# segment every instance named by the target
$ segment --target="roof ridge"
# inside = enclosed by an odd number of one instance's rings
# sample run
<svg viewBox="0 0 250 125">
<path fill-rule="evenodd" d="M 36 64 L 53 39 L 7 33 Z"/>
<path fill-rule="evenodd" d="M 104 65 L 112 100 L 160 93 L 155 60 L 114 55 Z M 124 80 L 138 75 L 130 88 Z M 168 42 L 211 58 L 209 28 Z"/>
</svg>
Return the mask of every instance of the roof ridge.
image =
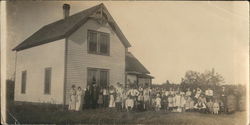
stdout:
<svg viewBox="0 0 250 125">
<path fill-rule="evenodd" d="M 119 27 L 103 3 L 101 3 L 97 5 L 86 9 L 69 16 L 65 19 L 61 19 L 43 26 L 44 27 L 42 27 L 30 36 L 23 41 L 23 42 L 19 44 L 14 48 L 11 50 L 16 51 L 14 50 L 18 51 L 33 47 L 51 42 L 61 39 L 62 39 L 68 36 L 75 31 L 89 19 L 89 16 L 95 12 L 102 7 L 105 9 L 103 10 L 107 10 L 107 14 L 111 17 L 113 27 L 111 26 L 113 30 L 114 30 L 125 47 L 129 47 L 131 46 L 129 42 L 121 31 Z"/>
</svg>

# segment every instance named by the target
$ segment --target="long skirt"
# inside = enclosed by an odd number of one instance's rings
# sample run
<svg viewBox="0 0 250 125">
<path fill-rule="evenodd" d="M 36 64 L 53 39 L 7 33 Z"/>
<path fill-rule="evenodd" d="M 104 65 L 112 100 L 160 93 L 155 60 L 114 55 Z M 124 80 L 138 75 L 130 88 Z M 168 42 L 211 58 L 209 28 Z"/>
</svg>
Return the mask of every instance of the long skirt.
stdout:
<svg viewBox="0 0 250 125">
<path fill-rule="evenodd" d="M 67 109 L 72 110 L 76 110 L 76 96 L 75 95 L 71 95 L 69 104 L 69 108 Z"/>
<path fill-rule="evenodd" d="M 81 96 L 77 96 L 76 107 L 76 111 L 80 111 L 82 103 L 82 97 Z"/>
<path fill-rule="evenodd" d="M 110 95 L 109 106 L 110 108 L 115 107 L 115 100 L 113 95 Z"/>
</svg>

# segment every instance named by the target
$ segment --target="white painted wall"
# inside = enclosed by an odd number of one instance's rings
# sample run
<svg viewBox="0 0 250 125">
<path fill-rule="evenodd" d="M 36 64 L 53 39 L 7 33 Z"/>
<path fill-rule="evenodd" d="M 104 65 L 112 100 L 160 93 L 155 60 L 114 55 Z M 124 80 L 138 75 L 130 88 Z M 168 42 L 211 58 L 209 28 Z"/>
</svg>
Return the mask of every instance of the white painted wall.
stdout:
<svg viewBox="0 0 250 125">
<path fill-rule="evenodd" d="M 17 62 L 16 73 L 15 92 L 15 96 L 14 100 L 16 101 L 39 102 L 45 102 L 50 103 L 63 104 L 63 95 L 64 73 L 64 67 L 65 45 L 65 39 L 61 39 L 63 40 L 60 40 L 45 44 L 27 49 L 17 52 Z M 52 67 L 51 91 L 51 95 L 44 94 L 44 71 L 46 67 Z M 27 75 L 26 92 L 25 94 L 21 94 L 21 73 L 25 70 L 27 71 Z"/>
<path fill-rule="evenodd" d="M 82 88 L 86 88 L 87 82 L 87 68 L 89 67 L 98 68 L 109 69 L 109 72 L 110 84 L 116 84 L 117 82 L 124 83 L 125 83 L 125 47 L 117 36 L 116 34 L 108 24 L 104 25 L 101 25 L 94 20 L 88 20 L 85 24 L 72 34 L 68 39 L 68 52 L 67 75 L 67 88 L 66 103 L 68 103 L 69 99 L 69 91 L 73 83 L 77 86 L 81 86 Z M 110 56 L 97 55 L 93 54 L 88 54 L 87 49 L 87 30 L 90 30 L 88 29 L 109 33 L 110 35 Z"/>
</svg>

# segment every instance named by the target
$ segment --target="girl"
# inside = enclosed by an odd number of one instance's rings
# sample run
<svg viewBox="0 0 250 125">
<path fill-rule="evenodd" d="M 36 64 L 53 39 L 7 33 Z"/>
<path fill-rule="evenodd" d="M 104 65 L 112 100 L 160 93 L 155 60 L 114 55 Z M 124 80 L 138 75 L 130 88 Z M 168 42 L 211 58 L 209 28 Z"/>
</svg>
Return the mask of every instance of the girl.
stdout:
<svg viewBox="0 0 250 125">
<path fill-rule="evenodd" d="M 157 112 L 158 111 L 159 111 L 161 107 L 161 99 L 159 94 L 157 94 L 157 96 L 155 100 L 155 104 L 156 108 L 155 106 Z"/>
<path fill-rule="evenodd" d="M 82 87 L 78 87 L 78 90 L 76 92 L 76 100 L 77 98 L 76 103 L 76 111 L 80 111 L 82 104 L 82 98 L 83 92 L 81 88 Z"/>
<path fill-rule="evenodd" d="M 75 111 L 76 109 L 76 94 L 75 85 L 72 85 L 70 92 L 70 97 L 69 108 L 67 108 L 71 111 Z"/>
<path fill-rule="evenodd" d="M 101 108 L 103 107 L 103 101 L 104 103 L 103 98 L 103 89 L 101 89 L 99 93 L 98 100 L 97 104 L 98 102 L 98 107 Z"/>
<path fill-rule="evenodd" d="M 213 114 L 218 114 L 219 112 L 219 108 L 220 110 L 219 106 L 220 108 L 218 100 L 216 99 L 214 103 L 213 104 Z"/>
</svg>

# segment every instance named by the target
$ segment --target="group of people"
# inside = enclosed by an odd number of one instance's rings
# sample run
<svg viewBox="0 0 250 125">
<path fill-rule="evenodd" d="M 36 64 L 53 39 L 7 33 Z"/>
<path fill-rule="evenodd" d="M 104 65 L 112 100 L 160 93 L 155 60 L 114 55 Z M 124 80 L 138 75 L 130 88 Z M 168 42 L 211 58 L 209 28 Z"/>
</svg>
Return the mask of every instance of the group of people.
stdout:
<svg viewBox="0 0 250 125">
<path fill-rule="evenodd" d="M 155 111 L 164 110 L 167 112 L 177 112 L 196 111 L 200 112 L 205 113 L 219 114 L 219 112 L 227 112 L 227 95 L 224 87 L 222 87 L 222 91 L 218 94 L 216 94 L 220 96 L 214 96 L 214 91 L 210 88 L 203 90 L 198 87 L 194 89 L 187 88 L 186 90 L 182 90 L 179 88 L 152 88 L 146 84 L 144 87 L 133 84 L 126 86 L 118 82 L 114 85 L 107 87 L 101 87 L 95 84 L 87 85 L 86 89 L 82 90 L 81 87 L 77 87 L 73 84 L 70 92 L 69 111 L 78 111 L 86 109 L 107 108 L 115 108 L 120 111 L 138 111 L 153 110 Z"/>
</svg>

